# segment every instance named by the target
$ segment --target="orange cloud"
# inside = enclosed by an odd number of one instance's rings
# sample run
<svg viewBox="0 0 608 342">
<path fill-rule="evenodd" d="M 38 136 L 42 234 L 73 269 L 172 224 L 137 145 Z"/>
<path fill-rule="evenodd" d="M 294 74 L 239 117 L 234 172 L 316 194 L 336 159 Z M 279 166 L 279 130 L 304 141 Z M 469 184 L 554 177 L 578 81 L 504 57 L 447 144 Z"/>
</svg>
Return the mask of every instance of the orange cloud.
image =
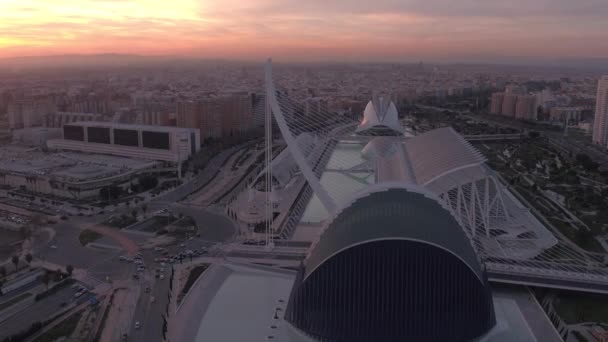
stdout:
<svg viewBox="0 0 608 342">
<path fill-rule="evenodd" d="M 500 0 L 466 0 L 457 8 L 447 1 L 445 6 L 429 6 L 428 1 L 416 0 L 406 2 L 390 0 L 363 1 L 351 0 L 322 1 L 270 0 L 171 0 L 0 0 L 0 57 L 55 54 L 95 53 L 180 54 L 208 57 L 255 58 L 271 55 L 296 59 L 342 58 L 413 59 L 436 56 L 512 55 L 608 56 L 608 46 L 596 43 L 607 39 L 608 25 L 605 20 L 592 20 L 584 13 L 574 13 L 567 0 L 552 0 L 551 16 L 543 16 L 539 6 L 518 0 L 509 8 Z M 595 18 L 597 10 L 589 9 L 589 16 Z M 518 7 L 518 16 L 511 7 Z M 579 0 L 583 2 L 592 2 L 597 0 Z"/>
</svg>

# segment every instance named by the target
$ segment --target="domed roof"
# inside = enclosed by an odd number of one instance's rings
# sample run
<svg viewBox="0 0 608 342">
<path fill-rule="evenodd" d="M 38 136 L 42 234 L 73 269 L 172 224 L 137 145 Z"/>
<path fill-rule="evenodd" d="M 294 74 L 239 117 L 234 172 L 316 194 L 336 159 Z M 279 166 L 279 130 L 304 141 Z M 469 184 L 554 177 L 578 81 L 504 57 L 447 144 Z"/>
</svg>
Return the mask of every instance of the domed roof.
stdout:
<svg viewBox="0 0 608 342">
<path fill-rule="evenodd" d="M 495 325 L 493 303 L 485 272 L 468 238 L 452 214 L 435 199 L 424 194 L 400 188 L 396 188 L 367 194 L 355 200 L 332 220 L 302 266 L 292 292 L 286 312 L 286 319 L 300 331 L 320 341 L 344 342 L 373 341 L 441 341 L 464 342 L 480 337 Z"/>
</svg>

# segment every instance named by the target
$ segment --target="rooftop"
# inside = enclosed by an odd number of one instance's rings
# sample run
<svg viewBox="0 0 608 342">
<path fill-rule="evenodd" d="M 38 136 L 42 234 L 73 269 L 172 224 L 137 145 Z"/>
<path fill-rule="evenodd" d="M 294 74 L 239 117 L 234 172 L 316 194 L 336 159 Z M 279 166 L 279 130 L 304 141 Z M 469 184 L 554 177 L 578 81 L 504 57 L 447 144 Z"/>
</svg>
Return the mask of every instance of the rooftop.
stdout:
<svg viewBox="0 0 608 342">
<path fill-rule="evenodd" d="M 73 126 L 92 127 L 110 128 L 130 130 L 139 130 L 159 132 L 172 132 L 197 131 L 197 129 L 180 127 L 170 126 L 143 125 L 139 124 L 126 124 L 109 122 L 95 121 L 80 121 L 78 122 L 73 122 L 65 125 Z"/>
<path fill-rule="evenodd" d="M 68 182 L 75 182 L 86 181 L 114 176 L 126 172 L 148 168 L 153 166 L 157 163 L 141 159 L 125 158 L 103 155 L 66 152 L 56 153 L 44 152 L 36 148 L 25 148 L 13 146 L 0 147 L 0 172 L 11 173 L 26 175 L 44 176 Z"/>
<path fill-rule="evenodd" d="M 283 315 L 296 274 L 292 271 L 264 266 L 228 262 L 212 265 L 195 284 L 179 309 L 169 323 L 169 339 L 176 342 L 189 342 L 216 341 L 231 342 L 275 340 L 285 342 L 314 342 L 283 320 Z M 497 326 L 478 342 L 537 342 L 556 342 L 560 340 L 542 309 L 526 290 L 497 288 L 494 292 L 493 298 L 497 322 Z"/>
</svg>

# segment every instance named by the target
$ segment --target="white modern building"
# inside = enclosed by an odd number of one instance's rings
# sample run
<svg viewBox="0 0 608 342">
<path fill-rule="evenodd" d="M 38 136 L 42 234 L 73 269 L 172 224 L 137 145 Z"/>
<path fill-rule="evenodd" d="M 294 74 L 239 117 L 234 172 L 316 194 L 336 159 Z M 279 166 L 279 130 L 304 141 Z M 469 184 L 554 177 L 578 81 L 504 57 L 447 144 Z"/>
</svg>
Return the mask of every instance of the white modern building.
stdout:
<svg viewBox="0 0 608 342">
<path fill-rule="evenodd" d="M 364 111 L 362 121 L 356 129 L 357 134 L 376 135 L 380 134 L 403 135 L 403 129 L 398 119 L 398 113 L 394 104 L 389 98 L 376 96 L 368 103 Z"/>
<path fill-rule="evenodd" d="M 0 148 L 0 187 L 23 194 L 48 195 L 53 197 L 77 200 L 87 200 L 97 198 L 102 187 L 115 186 L 128 187 L 139 173 L 159 167 L 161 163 L 150 160 L 103 155 L 66 152 L 58 153 L 43 152 L 39 148 L 35 148 L 12 145 Z"/>
<path fill-rule="evenodd" d="M 593 142 L 608 148 L 608 76 L 603 76 L 598 82 L 596 102 L 596 107 L 594 124 L 593 131 Z"/>
<path fill-rule="evenodd" d="M 191 155 L 200 150 L 200 132 L 196 129 L 165 126 L 154 126 L 112 123 L 108 122 L 79 122 L 63 125 L 63 139 L 48 140 L 47 145 L 49 149 L 62 150 L 71 150 L 92 153 L 105 154 L 170 162 L 184 161 Z"/>
</svg>

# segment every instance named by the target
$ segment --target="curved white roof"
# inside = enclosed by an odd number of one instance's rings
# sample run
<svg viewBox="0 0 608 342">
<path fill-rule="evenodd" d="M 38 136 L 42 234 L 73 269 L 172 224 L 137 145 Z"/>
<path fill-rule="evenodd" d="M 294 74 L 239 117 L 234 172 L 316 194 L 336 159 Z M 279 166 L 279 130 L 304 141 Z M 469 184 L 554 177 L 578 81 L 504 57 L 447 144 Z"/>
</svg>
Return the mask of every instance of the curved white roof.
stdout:
<svg viewBox="0 0 608 342">
<path fill-rule="evenodd" d="M 388 129 L 403 134 L 403 129 L 399 123 L 397 110 L 394 104 L 390 99 L 383 97 L 376 97 L 368 103 L 364 111 L 362 121 L 359 125 L 356 130 L 357 133 L 368 131 L 372 129 Z"/>
<path fill-rule="evenodd" d="M 477 180 L 486 177 L 485 170 L 480 166 L 486 161 L 485 157 L 451 128 L 447 127 L 433 130 L 406 140 L 393 137 L 378 137 L 371 140 L 362 150 L 363 158 L 374 161 L 376 166 L 376 174 L 378 182 L 400 180 L 429 187 L 437 193 L 441 193 L 460 184 Z"/>
<path fill-rule="evenodd" d="M 405 144 L 409 160 L 411 164 L 419 184 L 427 185 L 453 172 L 471 167 L 480 166 L 486 161 L 486 158 L 461 136 L 450 127 L 446 127 L 430 131 L 407 140 Z"/>
</svg>

